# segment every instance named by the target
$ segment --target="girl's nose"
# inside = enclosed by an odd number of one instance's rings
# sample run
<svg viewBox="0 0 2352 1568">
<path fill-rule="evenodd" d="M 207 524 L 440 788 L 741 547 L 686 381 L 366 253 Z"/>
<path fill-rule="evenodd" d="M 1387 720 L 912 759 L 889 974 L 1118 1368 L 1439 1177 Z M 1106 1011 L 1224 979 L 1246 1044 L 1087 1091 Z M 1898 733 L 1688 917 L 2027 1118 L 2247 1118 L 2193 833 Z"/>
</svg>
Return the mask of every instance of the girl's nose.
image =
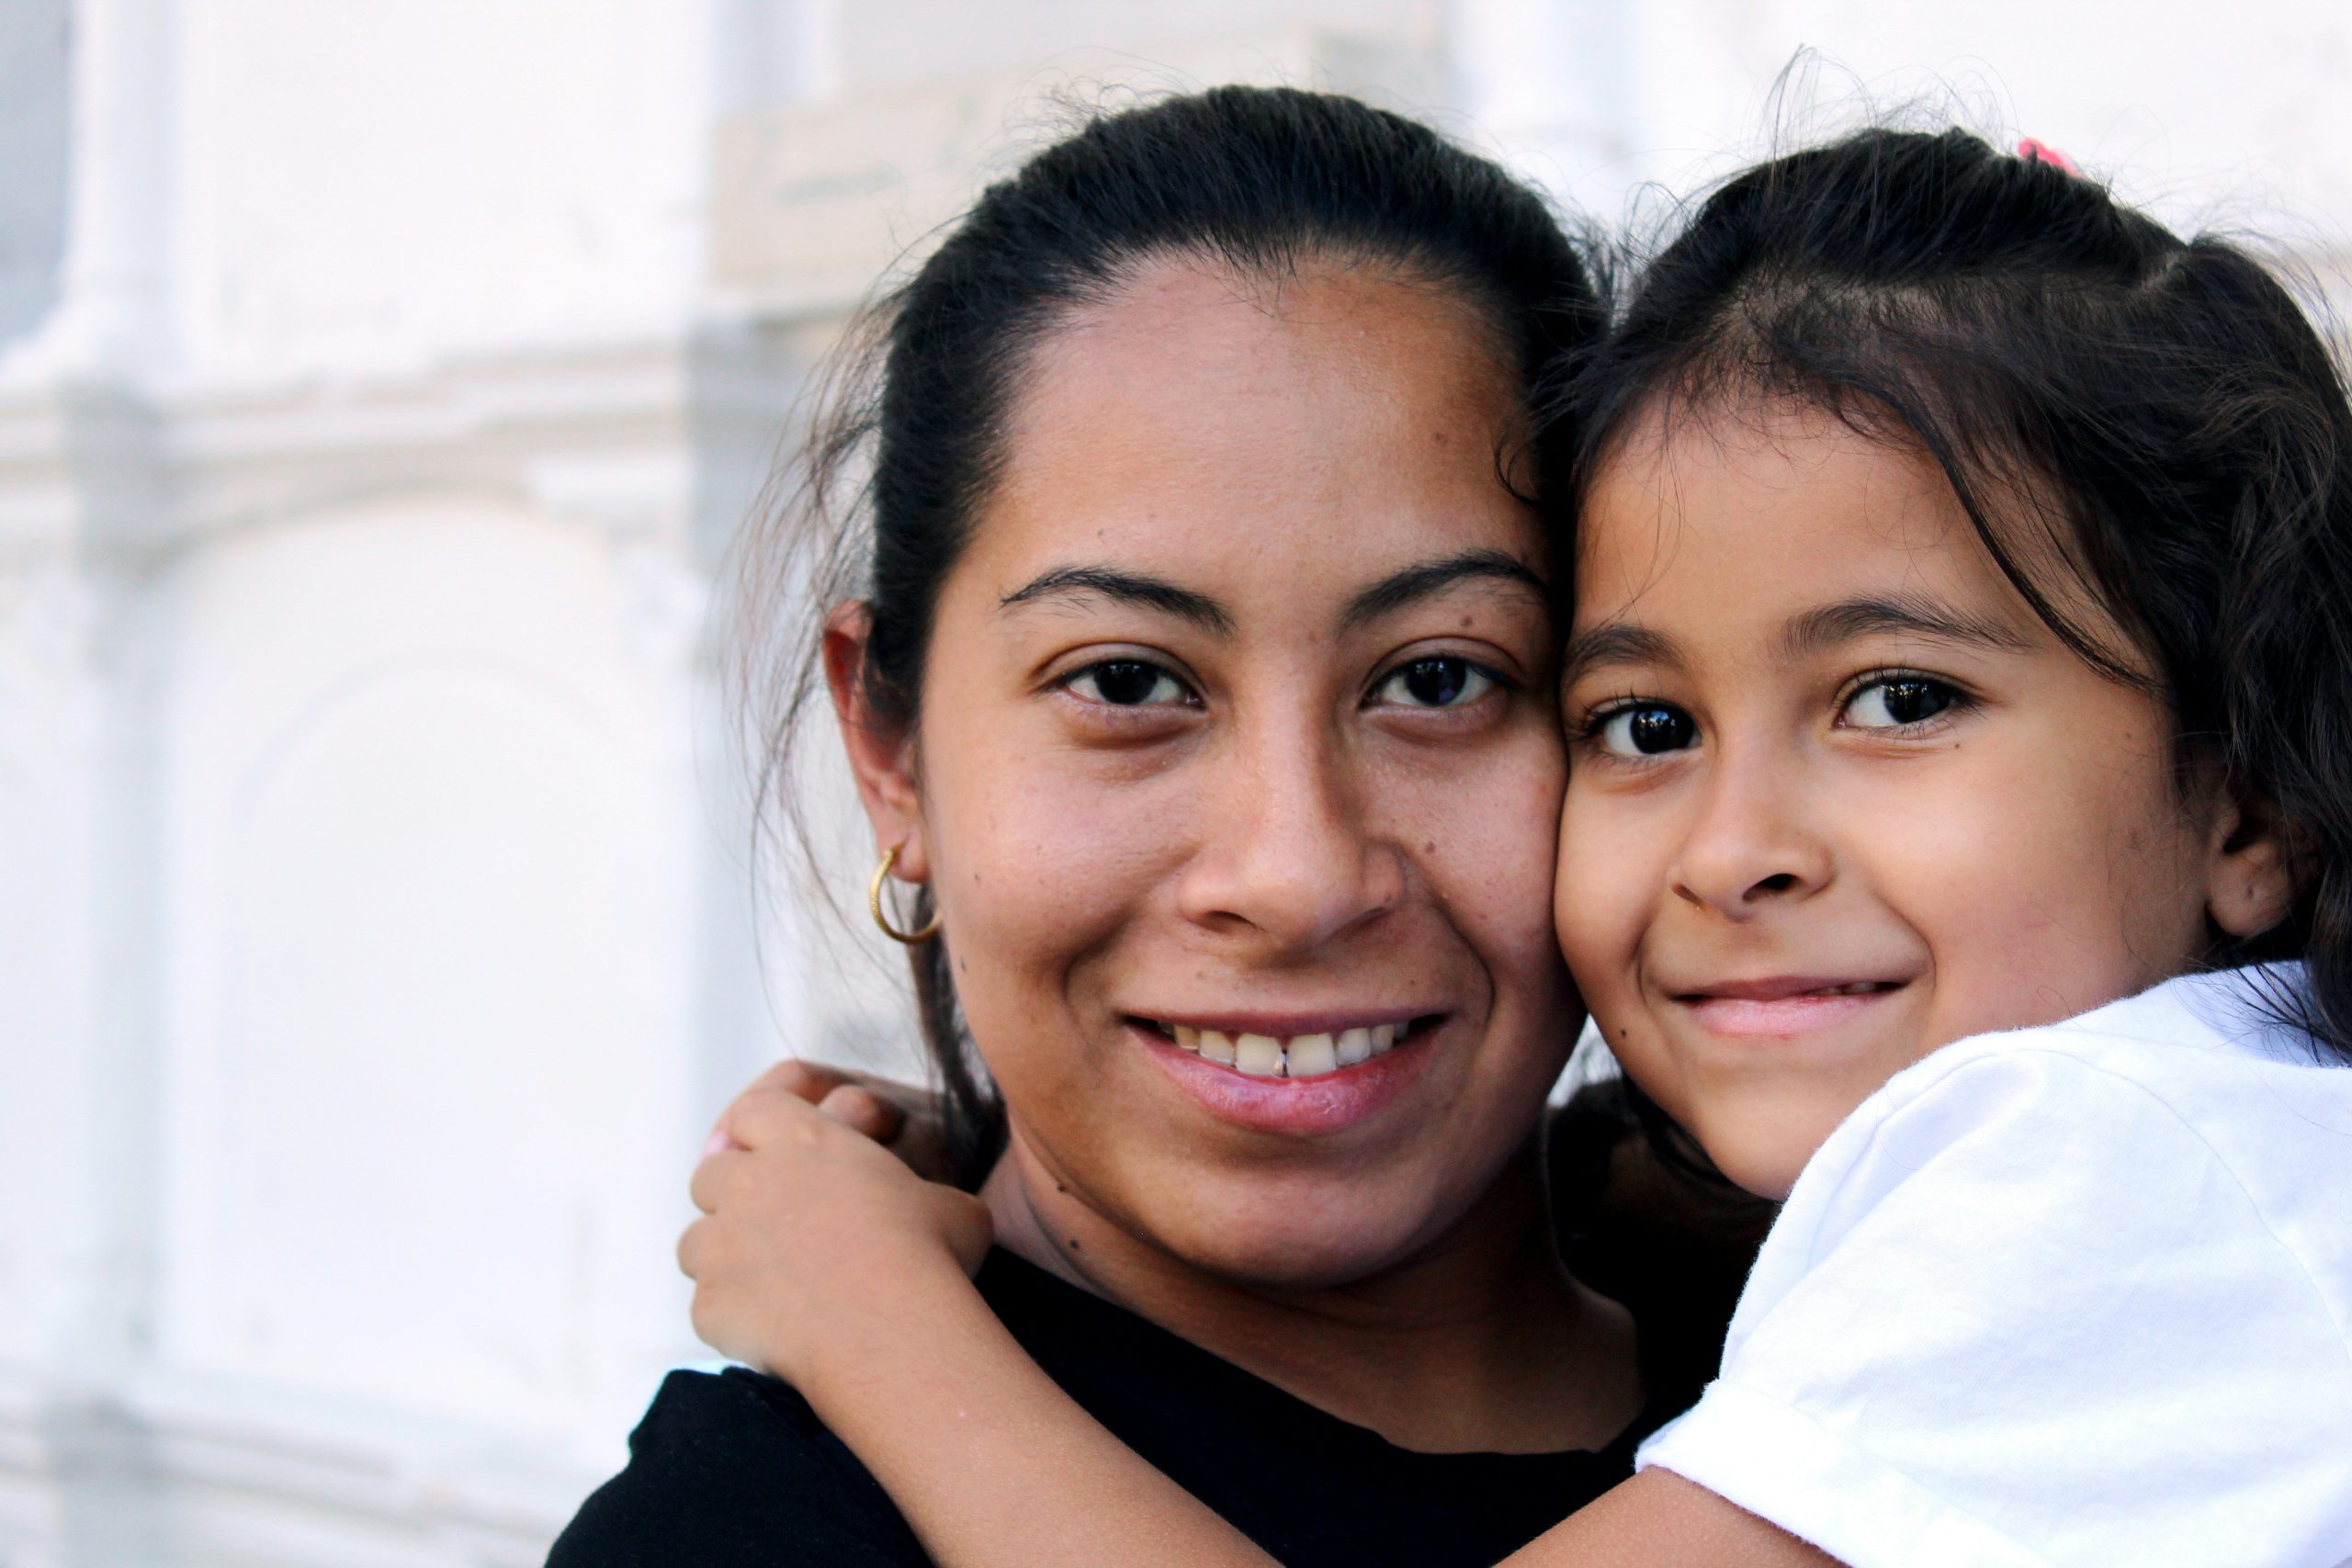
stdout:
<svg viewBox="0 0 2352 1568">
<path fill-rule="evenodd" d="M 1207 831 L 1179 881 L 1178 899 L 1184 917 L 1226 935 L 1249 935 L 1282 952 L 1310 952 L 1396 908 L 1405 894 L 1406 870 L 1396 847 L 1374 830 L 1341 740 L 1307 724 L 1291 723 L 1227 751 L 1204 787 L 1214 793 L 1202 819 Z"/>
<path fill-rule="evenodd" d="M 1683 901 L 1737 921 L 1751 919 L 1770 909 L 1805 899 L 1830 885 L 1836 862 L 1829 844 L 1813 827 L 1804 808 L 1804 785 L 1801 772 L 1779 758 L 1723 756 L 1708 779 L 1699 816 L 1683 843 L 1673 869 L 1672 890 Z"/>
</svg>

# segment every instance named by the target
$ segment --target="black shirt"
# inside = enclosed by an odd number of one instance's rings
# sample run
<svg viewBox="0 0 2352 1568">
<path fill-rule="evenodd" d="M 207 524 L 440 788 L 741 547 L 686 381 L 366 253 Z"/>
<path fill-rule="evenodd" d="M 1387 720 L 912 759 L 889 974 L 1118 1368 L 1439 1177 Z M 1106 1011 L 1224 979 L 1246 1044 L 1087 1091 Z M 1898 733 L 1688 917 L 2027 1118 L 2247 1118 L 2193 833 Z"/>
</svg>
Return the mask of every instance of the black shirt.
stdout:
<svg viewBox="0 0 2352 1568">
<path fill-rule="evenodd" d="M 1551 1122 L 1547 1165 L 1562 1256 L 1577 1277 L 1626 1305 L 1636 1321 L 1647 1409 L 1605 1450 L 1537 1455 L 1418 1454 L 1333 1416 L 1124 1309 L 1080 1291 L 1001 1250 L 991 1253 L 976 1281 L 985 1299 L 1039 1366 L 1113 1433 L 1291 1568 L 1322 1565 L 1487 1568 L 1628 1474 L 1635 1445 L 1690 1402 L 1716 1371 L 1724 1330 L 1771 1211 L 1656 1157 L 1619 1083 L 1586 1090 Z M 720 1568 L 927 1568 L 930 1560 L 883 1489 L 788 1384 L 739 1369 L 718 1375 L 673 1372 L 631 1438 L 628 1466 L 590 1497 L 554 1547 L 548 1568 L 684 1564 Z"/>
<path fill-rule="evenodd" d="M 1605 1449 L 1532 1455 L 1418 1453 L 1339 1419 L 1139 1317 L 999 1249 L 978 1274 L 978 1290 L 1031 1357 L 1108 1429 L 1285 1564 L 1362 1568 L 1377 1563 L 1491 1565 L 1628 1474 L 1636 1443 L 1686 1403 L 1691 1389 L 1657 1389 L 1645 1416 Z M 921 1566 L 930 1561 L 882 1488 L 786 1383 L 737 1368 L 719 1374 L 673 1372 L 633 1437 L 628 1468 L 591 1496 L 553 1549 L 548 1568 L 670 1563 L 769 1568 Z"/>
</svg>

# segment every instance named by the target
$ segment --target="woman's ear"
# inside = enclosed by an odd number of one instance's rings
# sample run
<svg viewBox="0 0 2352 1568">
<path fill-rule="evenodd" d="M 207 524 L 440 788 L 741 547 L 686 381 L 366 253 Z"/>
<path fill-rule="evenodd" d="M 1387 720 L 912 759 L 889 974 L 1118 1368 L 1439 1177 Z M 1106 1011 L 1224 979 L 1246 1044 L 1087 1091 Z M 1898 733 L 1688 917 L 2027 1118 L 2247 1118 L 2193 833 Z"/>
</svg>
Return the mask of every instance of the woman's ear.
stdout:
<svg viewBox="0 0 2352 1568">
<path fill-rule="evenodd" d="M 2288 918 L 2296 901 L 2298 868 L 2290 832 L 2272 802 L 2233 794 L 2221 803 L 2209 842 L 2207 908 L 2211 919 L 2224 932 L 2242 941 L 2259 936 Z"/>
<path fill-rule="evenodd" d="M 899 879 L 916 884 L 929 878 L 928 857 L 915 779 L 913 736 L 907 727 L 876 715 L 868 699 L 863 675 L 871 633 L 871 607 L 862 601 L 839 604 L 828 615 L 822 639 L 822 664 L 844 747 L 865 809 L 875 834 L 876 856 L 895 844 L 901 847 L 892 873 Z"/>
</svg>

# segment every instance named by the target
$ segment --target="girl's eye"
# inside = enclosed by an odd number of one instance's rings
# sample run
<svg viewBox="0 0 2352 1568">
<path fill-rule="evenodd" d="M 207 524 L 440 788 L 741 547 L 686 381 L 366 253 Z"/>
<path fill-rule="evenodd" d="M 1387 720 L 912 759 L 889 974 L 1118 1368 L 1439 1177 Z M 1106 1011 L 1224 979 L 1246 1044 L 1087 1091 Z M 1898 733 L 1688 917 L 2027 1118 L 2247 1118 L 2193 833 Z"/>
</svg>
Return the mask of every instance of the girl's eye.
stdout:
<svg viewBox="0 0 2352 1568">
<path fill-rule="evenodd" d="M 1180 704 L 1188 701 L 1191 693 L 1172 675 L 1160 666 L 1139 660 L 1113 660 L 1084 667 L 1065 682 L 1066 687 L 1085 699 L 1121 707 Z"/>
<path fill-rule="evenodd" d="M 1602 716 L 1594 732 L 1603 750 L 1618 756 L 1652 756 L 1689 748 L 1697 740 L 1696 722 L 1684 711 L 1666 704 L 1642 703 L 1622 706 Z"/>
<path fill-rule="evenodd" d="M 1961 700 L 1961 693 L 1947 683 L 1922 676 L 1902 675 L 1875 679 L 1857 691 L 1847 700 L 1840 721 L 1848 727 L 1869 729 L 1900 728 L 1921 724 L 1948 711 Z"/>
<path fill-rule="evenodd" d="M 1491 673 L 1465 659 L 1453 656 L 1438 656 L 1416 660 L 1397 668 L 1384 678 L 1375 691 L 1381 700 L 1400 705 L 1446 709 L 1474 701 L 1494 689 L 1497 680 Z"/>
</svg>

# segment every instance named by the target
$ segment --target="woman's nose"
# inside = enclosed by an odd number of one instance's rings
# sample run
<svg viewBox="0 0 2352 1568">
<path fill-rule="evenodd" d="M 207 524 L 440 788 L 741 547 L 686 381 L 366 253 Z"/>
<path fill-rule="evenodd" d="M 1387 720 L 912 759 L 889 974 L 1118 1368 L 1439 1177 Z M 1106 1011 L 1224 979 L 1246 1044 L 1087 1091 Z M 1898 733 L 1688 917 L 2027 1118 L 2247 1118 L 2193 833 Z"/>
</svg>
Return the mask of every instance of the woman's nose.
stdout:
<svg viewBox="0 0 2352 1568">
<path fill-rule="evenodd" d="M 1225 754 L 1206 787 L 1212 794 L 1203 842 L 1185 866 L 1177 892 L 1185 918 L 1226 933 L 1252 935 L 1284 952 L 1309 952 L 1395 908 L 1402 899 L 1407 875 L 1398 852 L 1368 822 L 1364 796 L 1338 738 L 1294 723 Z"/>
<path fill-rule="evenodd" d="M 1741 757 L 1724 755 L 1707 779 L 1698 815 L 1672 867 L 1672 889 L 1683 901 L 1737 921 L 1753 918 L 1771 908 L 1801 901 L 1829 886 L 1836 863 L 1829 844 L 1814 828 L 1804 808 L 1805 787 L 1802 771 L 1785 759 L 1769 756 Z"/>
</svg>

